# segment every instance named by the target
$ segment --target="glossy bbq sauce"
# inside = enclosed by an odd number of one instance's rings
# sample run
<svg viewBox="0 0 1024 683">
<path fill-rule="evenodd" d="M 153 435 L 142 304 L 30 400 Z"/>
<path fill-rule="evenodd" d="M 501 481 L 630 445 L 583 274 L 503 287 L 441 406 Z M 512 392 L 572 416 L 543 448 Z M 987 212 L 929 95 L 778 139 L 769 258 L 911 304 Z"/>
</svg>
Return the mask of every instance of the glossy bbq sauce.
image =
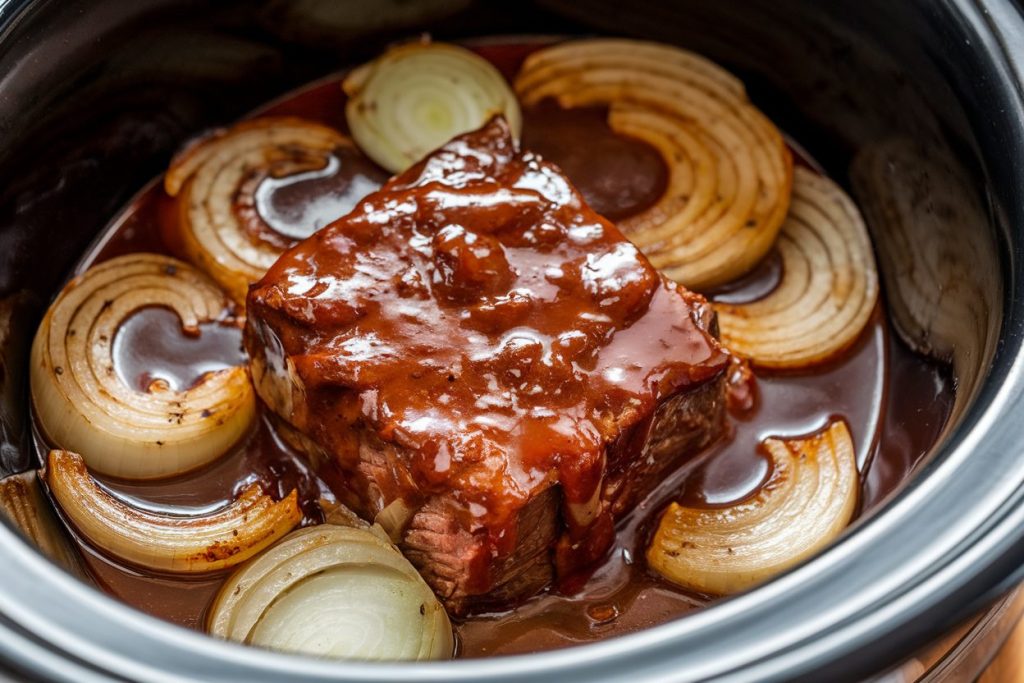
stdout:
<svg viewBox="0 0 1024 683">
<path fill-rule="evenodd" d="M 699 506 L 727 505 L 753 494 L 766 478 L 768 466 L 756 447 L 767 436 L 799 436 L 821 429 L 833 416 L 845 418 L 855 441 L 862 478 L 861 514 L 898 487 L 937 440 L 952 408 L 954 395 L 949 369 L 912 354 L 889 330 L 881 306 L 856 344 L 842 356 L 824 365 L 796 373 L 757 373 L 753 410 L 731 417 L 724 438 L 666 479 L 617 526 L 615 546 L 579 593 L 571 595 L 543 594 L 508 612 L 474 616 L 456 623 L 461 657 L 534 652 L 600 639 L 662 623 L 707 603 L 708 597 L 686 593 L 657 578 L 645 567 L 644 552 L 660 510 L 672 499 Z M 653 203 L 665 187 L 666 170 L 655 152 L 640 142 L 619 137 L 607 127 L 602 109 L 563 112 L 548 103 L 524 115 L 524 144 L 562 166 L 590 204 L 615 220 L 635 214 Z M 206 468 L 169 481 L 136 483 L 106 480 L 107 488 L 138 506 L 166 512 L 198 512 L 224 505 L 255 480 L 278 497 L 297 487 L 305 514 L 304 525 L 322 521 L 316 500 L 332 494 L 301 456 L 286 446 L 264 414 L 250 434 L 227 455 Z M 240 330 L 226 325 L 205 324 L 198 338 L 184 336 L 172 312 L 150 307 L 133 315 L 122 327 L 114 344 L 115 366 L 126 382 L 141 389 L 156 380 L 182 387 L 192 385 L 207 372 L 242 361 Z M 190 578 L 155 576 L 114 563 L 79 541 L 88 566 L 97 583 L 114 596 L 149 613 L 192 628 L 202 628 L 206 610 L 225 575 Z M 379 169 L 342 165 L 341 179 L 333 169 L 273 181 L 259 188 L 256 208 L 262 219 L 285 238 L 347 202 L 356 191 L 351 178 L 364 178 L 368 189 L 385 176 Z M 125 209 L 81 263 L 78 271 L 117 255 L 145 250 L 182 257 L 170 222 L 171 203 L 156 182 Z M 329 79 L 273 104 L 259 113 L 303 116 L 345 130 L 340 79 Z M 769 292 L 781 276 L 780 260 L 773 253 L 753 273 L 713 294 L 728 301 L 753 300 Z M 490 44 L 476 48 L 510 77 L 533 46 Z"/>
</svg>

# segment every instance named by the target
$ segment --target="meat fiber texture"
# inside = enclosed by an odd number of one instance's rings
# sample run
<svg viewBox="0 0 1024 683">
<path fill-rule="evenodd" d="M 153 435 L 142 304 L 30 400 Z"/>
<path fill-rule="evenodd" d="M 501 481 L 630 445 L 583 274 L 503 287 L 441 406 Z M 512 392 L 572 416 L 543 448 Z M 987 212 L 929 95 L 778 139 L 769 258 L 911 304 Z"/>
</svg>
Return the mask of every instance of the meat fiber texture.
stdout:
<svg viewBox="0 0 1024 683">
<path fill-rule="evenodd" d="M 480 130 L 458 137 L 365 198 L 355 209 L 288 251 L 248 293 L 246 342 L 257 392 L 312 458 L 339 498 L 366 519 L 380 521 L 453 614 L 507 607 L 557 582 L 564 587 L 600 562 L 614 542 L 614 524 L 670 472 L 722 434 L 724 422 L 724 373 L 728 359 L 715 338 L 713 313 L 703 298 L 662 277 L 613 225 L 590 210 L 558 168 L 517 147 L 503 119 L 495 118 Z"/>
</svg>

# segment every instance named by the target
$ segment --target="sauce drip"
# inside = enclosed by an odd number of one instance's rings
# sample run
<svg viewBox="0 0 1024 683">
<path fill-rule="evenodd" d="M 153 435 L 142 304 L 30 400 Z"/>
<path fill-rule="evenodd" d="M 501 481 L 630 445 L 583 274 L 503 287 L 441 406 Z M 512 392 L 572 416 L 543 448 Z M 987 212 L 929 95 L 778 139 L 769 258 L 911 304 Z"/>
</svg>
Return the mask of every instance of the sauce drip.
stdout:
<svg viewBox="0 0 1024 683">
<path fill-rule="evenodd" d="M 178 317 L 173 311 L 160 307 L 145 307 L 124 320 L 117 330 L 113 343 L 114 366 L 121 380 L 128 386 L 143 392 L 148 391 L 155 381 L 174 391 L 184 391 L 194 386 L 208 373 L 247 363 L 247 358 L 242 347 L 241 330 L 238 326 L 214 322 L 200 324 L 200 335 L 194 336 L 183 333 Z"/>
<path fill-rule="evenodd" d="M 644 550 L 659 511 L 673 499 L 694 505 L 720 505 L 753 493 L 766 475 L 764 461 L 752 447 L 761 436 L 805 433 L 821 426 L 834 414 L 846 418 L 855 441 L 862 472 L 862 515 L 905 483 L 922 457 L 936 443 L 954 402 L 953 383 L 949 368 L 916 356 L 890 330 L 880 307 L 857 344 L 843 356 L 823 366 L 789 374 L 756 372 L 758 401 L 750 412 L 732 418 L 733 434 L 673 473 L 617 525 L 612 551 L 579 593 L 563 596 L 555 590 L 535 597 L 513 611 L 472 616 L 455 622 L 462 657 L 537 652 L 610 637 L 666 622 L 710 602 L 706 596 L 690 595 L 658 579 L 645 567 Z M 297 486 L 308 524 L 320 521 L 316 498 L 331 492 L 308 463 L 279 437 L 266 416 L 247 439 L 210 467 L 174 480 L 147 483 L 105 482 L 111 491 L 136 504 L 159 510 L 204 509 L 224 505 L 250 481 L 259 481 L 278 497 Z M 225 577 L 220 575 L 191 579 L 160 578 L 120 566 L 80 543 L 92 575 L 104 590 L 144 611 L 191 628 L 202 628 L 204 613 Z M 153 185 L 131 203 L 79 265 L 78 272 L 100 261 L 135 250 L 179 254 L 173 234 L 157 230 L 167 201 L 159 185 Z M 260 113 L 305 116 L 344 130 L 344 98 L 337 77 L 315 84 L 268 106 Z M 755 299 L 771 290 L 778 278 L 770 257 L 752 275 L 714 294 L 740 302 Z M 489 44 L 477 48 L 510 77 L 523 58 L 540 44 Z M 524 138 L 537 140 L 551 134 L 531 131 L 537 120 L 527 111 Z M 583 186 L 586 182 L 569 172 L 570 178 Z M 36 441 L 41 454 L 47 445 Z"/>
<path fill-rule="evenodd" d="M 639 213 L 656 203 L 665 192 L 668 177 L 666 164 L 657 150 L 644 142 L 615 133 L 607 123 L 608 109 L 604 107 L 587 107 L 564 109 L 551 100 L 546 100 L 524 111 L 522 145 L 560 167 L 595 212 L 613 221 L 619 220 Z"/>
</svg>

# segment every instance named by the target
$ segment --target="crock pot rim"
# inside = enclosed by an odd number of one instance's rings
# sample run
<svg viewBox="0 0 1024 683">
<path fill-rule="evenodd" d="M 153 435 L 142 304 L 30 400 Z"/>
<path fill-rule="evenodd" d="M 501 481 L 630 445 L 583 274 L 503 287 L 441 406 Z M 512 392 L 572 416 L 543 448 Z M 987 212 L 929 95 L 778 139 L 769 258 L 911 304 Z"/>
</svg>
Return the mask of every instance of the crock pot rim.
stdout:
<svg viewBox="0 0 1024 683">
<path fill-rule="evenodd" d="M 826 552 L 765 586 L 674 622 L 626 636 L 566 650 L 529 656 L 410 665 L 325 662 L 267 652 L 220 642 L 144 615 L 86 586 L 47 561 L 7 526 L 0 527 L 0 561 L 10 581 L 0 588 L 0 656 L 19 669 L 75 682 L 113 676 L 141 680 L 291 680 L 516 681 L 543 675 L 568 680 L 702 680 L 710 677 L 852 679 L 872 674 L 978 610 L 1019 579 L 1024 558 L 1024 451 L 1013 429 L 1012 415 L 1024 409 L 1024 312 L 1013 309 L 1024 297 L 1014 270 L 1022 246 L 1009 239 L 1002 338 L 988 378 L 960 427 L 904 491 Z M 1013 177 L 1000 183 L 1024 188 L 1024 24 L 1019 11 L 1009 0 L 946 0 L 990 58 L 1005 90 L 1005 108 L 1000 111 Z M 35 0 L 0 0 L 0 41 Z M 979 494 L 976 506 L 950 524 L 947 509 L 953 487 L 958 491 L 973 490 Z M 829 585 L 843 589 L 830 610 L 821 609 L 820 601 Z M 1009 206 L 1007 222 L 1024 227 L 1024 206 Z M 920 532 L 930 525 L 907 521 L 922 518 L 943 530 L 941 537 Z M 863 566 L 862 557 L 887 558 L 883 566 Z"/>
</svg>

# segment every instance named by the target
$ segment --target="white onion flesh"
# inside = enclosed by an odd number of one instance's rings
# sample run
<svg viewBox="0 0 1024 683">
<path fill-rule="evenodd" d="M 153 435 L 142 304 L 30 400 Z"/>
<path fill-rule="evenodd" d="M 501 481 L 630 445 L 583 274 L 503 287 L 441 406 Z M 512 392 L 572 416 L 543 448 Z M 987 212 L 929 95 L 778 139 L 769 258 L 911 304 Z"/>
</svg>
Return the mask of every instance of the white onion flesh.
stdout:
<svg viewBox="0 0 1024 683">
<path fill-rule="evenodd" d="M 240 564 L 288 533 L 302 519 L 295 491 L 276 503 L 253 483 L 230 505 L 208 514 L 192 517 L 158 514 L 130 506 L 99 487 L 88 472 L 82 458 L 68 451 L 52 450 L 44 472 L 44 480 L 72 526 L 96 547 L 111 555 L 134 565 L 157 571 L 176 573 L 205 573 L 232 567 Z"/>
<path fill-rule="evenodd" d="M 652 207 L 620 222 L 619 226 L 665 274 L 691 289 L 704 289 L 729 282 L 750 270 L 769 252 L 787 212 L 792 180 L 792 158 L 779 131 L 747 98 L 744 87 L 734 76 L 701 56 L 670 46 L 634 40 L 592 39 L 562 43 L 530 54 L 514 82 L 524 106 L 532 106 L 550 97 L 566 108 L 609 105 L 609 126 L 618 133 L 648 142 L 660 152 L 669 170 L 669 185 L 663 197 Z"/>
<path fill-rule="evenodd" d="M 371 660 L 419 660 L 451 658 L 455 644 L 448 616 L 420 575 L 390 542 L 382 529 L 325 524 L 296 531 L 239 569 L 221 589 L 208 617 L 208 631 L 215 636 L 271 649 L 322 657 Z"/>
<path fill-rule="evenodd" d="M 112 347 L 118 328 L 130 315 L 147 306 L 162 306 L 176 313 L 185 332 L 198 333 L 200 322 L 226 321 L 232 304 L 208 278 L 185 263 L 160 255 L 139 253 L 123 256 L 101 263 L 67 285 L 52 304 L 38 330 L 32 347 L 31 390 L 35 413 L 47 438 L 56 446 L 80 453 L 92 469 L 111 476 L 133 479 L 150 479 L 176 475 L 203 466 L 227 452 L 249 429 L 255 418 L 255 398 L 246 366 L 237 366 L 205 374 L 194 387 L 180 391 L 156 387 L 145 393 L 127 385 L 114 369 Z"/>
<path fill-rule="evenodd" d="M 769 479 L 751 499 L 730 506 L 717 508 L 690 508 L 672 503 L 663 515 L 647 552 L 648 565 L 667 579 L 685 588 L 709 595 L 727 595 L 755 586 L 817 553 L 840 534 L 852 517 L 858 498 L 858 477 L 853 443 L 845 423 L 837 420 L 821 433 L 797 439 L 767 439 L 764 445 L 772 460 L 772 472 Z"/>
<path fill-rule="evenodd" d="M 778 286 L 766 296 L 753 302 L 741 304 L 716 304 L 722 342 L 729 349 L 759 366 L 777 368 L 797 368 L 828 360 L 853 344 L 866 326 L 876 305 L 879 291 L 877 270 L 868 232 L 858 209 L 844 191 L 831 180 L 799 167 L 795 174 L 792 204 L 778 241 L 778 247 L 782 260 L 782 278 Z"/>
<path fill-rule="evenodd" d="M 251 237 L 244 230 L 234 210 L 236 198 L 248 179 L 261 172 L 273 177 L 282 177 L 325 167 L 333 150 L 352 145 L 350 140 L 337 131 L 324 125 L 293 117 L 266 117 L 243 122 L 200 141 L 174 159 L 165 177 L 165 189 L 170 196 L 178 198 L 180 231 L 188 258 L 206 272 L 240 304 L 244 304 L 249 284 L 258 280 L 283 252 L 283 248 Z"/>
<path fill-rule="evenodd" d="M 522 125 L 518 101 L 502 74 L 488 61 L 464 48 L 447 43 L 411 43 L 392 48 L 376 59 L 356 69 L 345 79 L 343 87 L 349 98 L 346 108 L 346 117 L 354 138 L 362 150 L 377 163 L 392 172 L 401 172 L 456 136 L 478 129 L 496 114 L 503 115 L 517 139 Z"/>
</svg>

